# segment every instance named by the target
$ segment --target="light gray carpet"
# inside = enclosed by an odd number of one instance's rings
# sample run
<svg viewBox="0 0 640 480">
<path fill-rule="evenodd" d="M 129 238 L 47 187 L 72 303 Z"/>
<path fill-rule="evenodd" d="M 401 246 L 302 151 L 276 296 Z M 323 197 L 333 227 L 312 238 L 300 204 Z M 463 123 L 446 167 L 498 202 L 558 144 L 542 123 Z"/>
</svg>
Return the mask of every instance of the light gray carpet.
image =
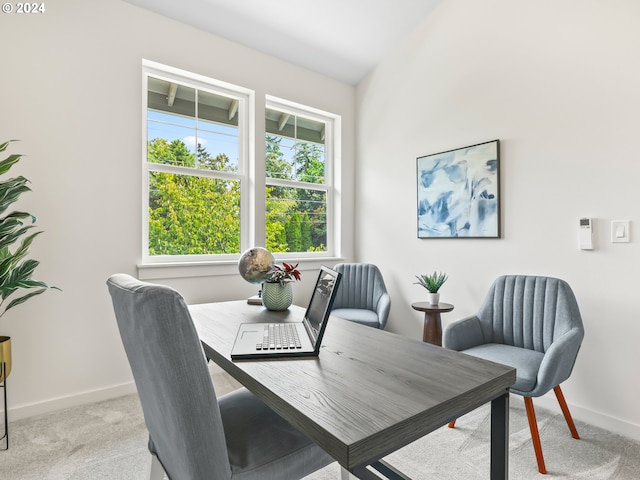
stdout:
<svg viewBox="0 0 640 480">
<path fill-rule="evenodd" d="M 146 448 L 147 436 L 137 395 L 131 395 L 10 423 L 10 450 L 0 452 L 0 480 L 142 480 L 146 478 L 150 457 Z M 510 476 L 511 480 L 546 479 L 637 480 L 640 476 L 640 443 L 576 421 L 581 440 L 572 439 L 561 414 L 541 409 L 537 411 L 543 449 L 548 471 L 546 476 L 538 474 L 523 403 L 513 398 L 510 414 Z M 389 456 L 387 460 L 414 479 L 472 480 L 489 478 L 489 407 L 484 407 L 459 420 L 455 429 L 443 428 Z M 237 384 L 223 373 L 217 372 L 212 376 L 219 396 L 236 388 Z M 310 476 L 306 480 L 334 480 L 340 478 L 339 467 L 333 464 Z"/>
</svg>

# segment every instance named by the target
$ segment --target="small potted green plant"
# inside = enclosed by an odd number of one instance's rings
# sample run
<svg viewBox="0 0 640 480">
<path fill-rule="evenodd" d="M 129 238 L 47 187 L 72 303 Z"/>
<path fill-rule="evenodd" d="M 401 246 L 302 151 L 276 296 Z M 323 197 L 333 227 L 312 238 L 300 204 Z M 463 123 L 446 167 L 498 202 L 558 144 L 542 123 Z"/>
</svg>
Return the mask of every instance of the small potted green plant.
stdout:
<svg viewBox="0 0 640 480">
<path fill-rule="evenodd" d="M 301 280 L 301 274 L 298 268 L 298 264 L 293 265 L 283 262 L 282 266 L 274 264 L 263 285 L 262 292 L 262 304 L 269 310 L 286 310 L 292 303 L 293 299 L 292 282 Z"/>
<path fill-rule="evenodd" d="M 435 271 L 431 274 L 415 275 L 419 282 L 413 282 L 422 286 L 429 292 L 429 301 L 431 305 L 439 305 L 439 290 L 446 281 L 448 277 L 445 273 Z"/>
</svg>

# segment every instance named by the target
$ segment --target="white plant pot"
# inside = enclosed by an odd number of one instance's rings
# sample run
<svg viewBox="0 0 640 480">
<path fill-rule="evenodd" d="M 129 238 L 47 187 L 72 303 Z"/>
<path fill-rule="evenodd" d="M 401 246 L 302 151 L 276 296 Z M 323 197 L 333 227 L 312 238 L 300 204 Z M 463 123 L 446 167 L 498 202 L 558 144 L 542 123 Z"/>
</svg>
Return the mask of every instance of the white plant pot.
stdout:
<svg viewBox="0 0 640 480">
<path fill-rule="evenodd" d="M 433 293 L 429 292 L 428 295 L 428 299 L 430 304 L 433 305 L 437 305 L 439 304 L 439 300 L 440 294 L 438 293 Z"/>
</svg>

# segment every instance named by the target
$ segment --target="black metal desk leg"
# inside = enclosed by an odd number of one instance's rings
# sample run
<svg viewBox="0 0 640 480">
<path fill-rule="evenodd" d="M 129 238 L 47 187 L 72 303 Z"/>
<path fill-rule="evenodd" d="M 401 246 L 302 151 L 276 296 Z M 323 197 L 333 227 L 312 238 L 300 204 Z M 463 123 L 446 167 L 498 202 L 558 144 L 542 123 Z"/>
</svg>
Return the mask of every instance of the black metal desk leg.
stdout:
<svg viewBox="0 0 640 480">
<path fill-rule="evenodd" d="M 509 464 L 508 459 L 509 447 L 508 443 L 509 439 L 509 392 L 494 399 L 491 403 L 491 457 L 490 466 L 491 472 L 490 476 L 491 480 L 508 480 L 508 470 Z"/>
</svg>

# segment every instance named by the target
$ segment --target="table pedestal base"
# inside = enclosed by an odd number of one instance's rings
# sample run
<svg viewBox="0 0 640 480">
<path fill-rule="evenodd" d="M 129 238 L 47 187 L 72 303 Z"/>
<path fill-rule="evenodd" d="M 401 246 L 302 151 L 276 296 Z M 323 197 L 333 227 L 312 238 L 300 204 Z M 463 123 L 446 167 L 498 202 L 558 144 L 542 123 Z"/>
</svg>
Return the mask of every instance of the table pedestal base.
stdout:
<svg viewBox="0 0 640 480">
<path fill-rule="evenodd" d="M 423 342 L 425 342 L 439 346 L 442 346 L 442 326 L 441 317 L 440 313 L 435 312 L 433 313 L 425 313 L 423 332 Z"/>
<path fill-rule="evenodd" d="M 439 346 L 442 346 L 442 330 L 441 313 L 452 311 L 454 306 L 450 304 L 444 303 L 433 305 L 427 302 L 418 302 L 411 305 L 414 310 L 420 311 L 424 312 L 423 341 L 424 342 Z"/>
</svg>

